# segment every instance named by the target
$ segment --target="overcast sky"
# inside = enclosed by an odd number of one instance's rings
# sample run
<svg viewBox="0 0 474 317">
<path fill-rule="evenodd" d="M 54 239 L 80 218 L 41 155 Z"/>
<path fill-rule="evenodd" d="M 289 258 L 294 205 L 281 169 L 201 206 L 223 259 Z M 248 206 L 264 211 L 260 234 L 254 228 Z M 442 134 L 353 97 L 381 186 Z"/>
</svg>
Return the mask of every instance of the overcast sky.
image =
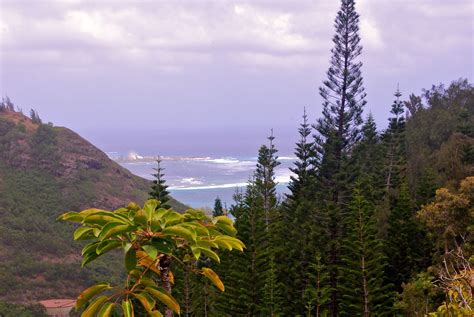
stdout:
<svg viewBox="0 0 474 317">
<path fill-rule="evenodd" d="M 75 130 L 107 152 L 135 150 L 144 153 L 181 154 L 196 155 L 209 154 L 232 155 L 256 153 L 257 148 L 272 127 L 283 154 L 289 153 L 296 138 L 296 130 L 305 105 L 313 122 L 320 115 L 321 105 L 318 89 L 328 68 L 334 30 L 333 23 L 339 4 L 336 0 L 240 1 L 116 1 L 109 0 L 17 1 L 0 0 L 0 95 L 8 94 L 14 103 L 26 110 L 36 108 L 43 119 Z M 460 77 L 473 81 L 474 31 L 474 1 L 468 0 L 358 0 L 356 6 L 361 18 L 363 75 L 368 98 L 366 113 L 372 112 L 381 128 L 385 126 L 394 91 L 399 82 L 404 97 L 440 82 L 448 83 Z"/>
</svg>

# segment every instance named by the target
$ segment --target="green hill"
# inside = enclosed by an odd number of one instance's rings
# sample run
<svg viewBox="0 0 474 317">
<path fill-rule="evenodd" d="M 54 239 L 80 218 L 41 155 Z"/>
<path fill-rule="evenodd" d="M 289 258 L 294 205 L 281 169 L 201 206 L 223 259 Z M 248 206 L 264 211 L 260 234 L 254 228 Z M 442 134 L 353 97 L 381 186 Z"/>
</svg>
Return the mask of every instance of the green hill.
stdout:
<svg viewBox="0 0 474 317">
<path fill-rule="evenodd" d="M 0 112 L 0 300 L 24 302 L 42 299 L 77 296 L 78 292 L 95 281 L 111 275 L 120 276 L 119 264 L 99 262 L 86 270 L 80 269 L 80 246 L 72 241 L 73 227 L 55 220 L 58 215 L 68 210 L 80 210 L 91 207 L 113 209 L 122 206 L 130 201 L 143 202 L 146 198 L 151 182 L 134 175 L 107 157 L 107 155 L 69 129 L 36 122 L 20 113 L 6 110 Z M 170 205 L 179 211 L 187 207 L 172 198 Z"/>
</svg>

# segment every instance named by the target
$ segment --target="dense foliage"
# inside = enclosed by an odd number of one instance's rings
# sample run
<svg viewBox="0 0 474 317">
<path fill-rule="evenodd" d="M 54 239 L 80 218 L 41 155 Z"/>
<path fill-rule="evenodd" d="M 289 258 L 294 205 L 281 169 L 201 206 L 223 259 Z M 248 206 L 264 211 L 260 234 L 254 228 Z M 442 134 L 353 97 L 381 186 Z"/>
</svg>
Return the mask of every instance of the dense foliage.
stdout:
<svg viewBox="0 0 474 317">
<path fill-rule="evenodd" d="M 82 292 L 76 302 L 76 309 L 86 306 L 82 316 L 111 316 L 119 307 L 125 317 L 132 317 L 138 309 L 137 303 L 151 316 L 163 316 L 160 311 L 162 305 L 166 305 L 166 316 L 171 316 L 173 311 L 180 315 L 181 307 L 172 295 L 172 286 L 175 282 L 174 275 L 171 270 L 171 262 L 179 262 L 182 266 L 190 268 L 190 272 L 203 275 L 211 281 L 219 290 L 224 291 L 224 286 L 218 275 L 210 267 L 199 267 L 195 264 L 204 256 L 216 262 L 220 262 L 216 249 L 230 250 L 235 249 L 243 251 L 244 244 L 235 237 L 236 231 L 231 220 L 225 216 L 209 218 L 201 211 L 189 209 L 183 214 L 161 206 L 158 200 L 150 199 L 141 207 L 133 203 L 114 211 L 91 209 L 63 214 L 60 219 L 79 223 L 81 225 L 74 231 L 74 239 L 91 241 L 82 248 L 82 267 L 114 249 L 123 249 L 125 268 L 127 276 L 124 282 L 125 286 L 101 283 L 91 286 Z"/>
<path fill-rule="evenodd" d="M 187 316 L 473 316 L 473 296 L 474 256 L 474 87 L 467 80 L 459 79 L 446 86 L 441 84 L 404 99 L 398 87 L 393 102 L 387 101 L 388 127 L 378 130 L 371 113 L 364 117 L 366 96 L 363 84 L 358 14 L 353 0 L 342 0 L 335 22 L 334 45 L 327 76 L 320 89 L 324 109 L 317 122 L 310 122 L 305 109 L 295 149 L 296 160 L 287 195 L 279 196 L 276 192 L 275 170 L 279 163 L 273 130 L 266 144 L 259 148 L 257 166 L 245 189 L 236 191 L 233 206 L 223 208 L 221 200 L 216 198 L 212 219 L 195 209 L 179 214 L 150 199 L 143 208 L 133 205 L 113 211 L 88 210 L 63 216 L 81 223 L 74 236 L 93 240 L 84 249 L 84 264 L 94 260 L 89 270 L 78 270 L 76 257 L 66 261 L 77 249 L 64 240 L 73 228 L 59 225 L 52 220 L 64 206 L 77 210 L 85 203 L 97 203 L 98 183 L 105 177 L 116 186 L 132 176 L 109 178 L 125 172 L 114 168 L 100 174 L 105 161 L 91 159 L 74 168 L 64 163 L 65 139 L 59 128 L 43 124 L 37 113 L 32 111 L 34 126 L 28 121 L 0 120 L 0 297 L 17 296 L 22 289 L 34 288 L 34 295 L 26 291 L 25 299 L 78 293 L 68 282 L 72 276 L 82 285 L 113 277 L 112 284 L 127 274 L 126 288 L 114 288 L 108 284 L 101 284 L 85 291 L 78 302 L 78 307 L 93 299 L 85 311 L 110 313 L 120 306 L 109 299 L 117 299 L 124 314 L 159 316 L 164 307 Z M 176 203 L 168 195 L 163 172 L 158 160 L 151 196 L 171 205 Z M 110 248 L 125 249 L 126 271 L 98 258 Z M 14 112 L 14 105 L 7 97 L 0 105 L 0 115 Z M 110 200 L 132 187 L 116 192 L 113 186 L 106 186 Z M 239 249 L 246 244 L 243 254 L 224 250 L 218 255 L 213 249 Z M 223 289 L 221 278 L 227 290 L 220 294 L 211 284 Z M 114 297 L 95 296 L 101 290 Z M 107 257 L 119 258 L 120 254 L 112 251 Z"/>
</svg>

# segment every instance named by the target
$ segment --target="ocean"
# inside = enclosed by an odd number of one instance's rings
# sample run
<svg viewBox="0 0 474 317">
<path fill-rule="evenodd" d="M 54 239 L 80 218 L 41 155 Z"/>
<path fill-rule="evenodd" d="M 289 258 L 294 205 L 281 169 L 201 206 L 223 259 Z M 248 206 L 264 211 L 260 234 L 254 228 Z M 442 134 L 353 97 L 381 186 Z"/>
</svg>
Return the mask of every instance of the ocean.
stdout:
<svg viewBox="0 0 474 317">
<path fill-rule="evenodd" d="M 244 190 L 255 169 L 257 161 L 257 157 L 231 157 L 227 156 L 207 157 L 161 156 L 161 166 L 164 170 L 166 183 L 171 194 L 176 199 L 194 208 L 212 208 L 216 197 L 220 198 L 225 206 L 230 207 L 233 202 L 233 196 L 237 189 Z M 122 166 L 136 175 L 149 179 L 153 179 L 152 174 L 156 164 L 154 156 L 142 156 L 136 153 L 131 153 L 124 155 L 114 152 L 108 155 Z M 275 170 L 275 180 L 278 184 L 277 189 L 278 194 L 282 199 L 287 190 L 287 186 L 292 173 L 289 169 L 293 164 L 295 157 L 289 156 L 280 156 L 278 160 L 280 164 Z"/>
</svg>

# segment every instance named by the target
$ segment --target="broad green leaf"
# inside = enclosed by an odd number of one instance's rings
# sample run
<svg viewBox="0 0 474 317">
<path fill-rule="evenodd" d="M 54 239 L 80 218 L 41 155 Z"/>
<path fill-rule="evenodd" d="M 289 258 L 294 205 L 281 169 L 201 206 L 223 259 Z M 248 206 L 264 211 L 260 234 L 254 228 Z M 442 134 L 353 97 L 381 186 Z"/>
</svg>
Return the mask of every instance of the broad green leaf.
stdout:
<svg viewBox="0 0 474 317">
<path fill-rule="evenodd" d="M 100 255 L 97 254 L 96 251 L 91 251 L 93 252 L 86 253 L 83 257 L 83 261 L 81 263 L 81 267 L 83 267 L 87 264 L 99 257 Z"/>
<path fill-rule="evenodd" d="M 100 243 L 99 241 L 95 241 L 97 242 L 93 242 L 86 245 L 84 247 L 82 250 L 81 255 L 83 256 L 88 253 L 97 252 L 95 251 L 97 247 Z"/>
<path fill-rule="evenodd" d="M 186 219 L 187 220 L 206 220 L 207 218 L 207 217 L 202 211 L 193 209 L 189 209 L 185 211 L 184 216 Z"/>
<path fill-rule="evenodd" d="M 133 296 L 137 298 L 143 306 L 148 313 L 151 314 L 155 306 L 155 301 L 148 293 L 144 292 L 142 293 L 134 293 Z"/>
<path fill-rule="evenodd" d="M 199 247 L 191 246 L 191 250 L 196 260 L 198 260 L 200 258 L 201 254 L 201 249 Z"/>
<path fill-rule="evenodd" d="M 140 206 L 137 204 L 133 202 L 131 202 L 127 205 L 127 209 L 133 210 L 137 210 L 140 209 Z"/>
<path fill-rule="evenodd" d="M 180 314 L 180 309 L 179 305 L 175 299 L 169 294 L 164 289 L 155 287 L 149 287 L 145 288 L 145 292 L 147 292 L 154 297 L 158 299 L 177 314 Z"/>
<path fill-rule="evenodd" d="M 140 283 L 142 285 L 145 287 L 151 286 L 155 287 L 157 286 L 155 281 L 152 278 L 146 277 L 145 276 L 141 278 Z"/>
<path fill-rule="evenodd" d="M 156 210 L 152 217 L 151 226 L 151 230 L 154 231 L 160 231 L 162 227 L 162 220 L 170 211 L 171 213 L 171 209 L 160 208 Z"/>
<path fill-rule="evenodd" d="M 85 227 L 80 227 L 76 229 L 74 233 L 74 240 L 89 239 L 94 237 L 93 232 L 93 228 Z"/>
<path fill-rule="evenodd" d="M 217 243 L 221 246 L 221 245 L 225 248 L 229 245 L 231 246 L 230 250 L 233 248 L 242 251 L 245 246 L 243 242 L 238 239 L 234 237 L 226 236 L 218 236 L 213 240 Z"/>
<path fill-rule="evenodd" d="M 139 209 L 136 213 L 134 218 L 134 222 L 139 225 L 146 226 L 147 224 L 147 216 L 145 210 L 141 209 Z"/>
<path fill-rule="evenodd" d="M 221 222 L 218 222 L 214 225 L 223 231 L 225 233 L 230 236 L 234 236 L 237 234 L 237 230 L 231 225 L 229 225 L 225 223 Z"/>
<path fill-rule="evenodd" d="M 158 254 L 158 252 L 157 248 L 152 245 L 143 245 L 142 248 L 148 255 L 153 261 L 157 256 Z"/>
<path fill-rule="evenodd" d="M 225 240 L 217 240 L 216 238 L 215 242 L 218 246 L 219 248 L 223 249 L 232 250 L 233 248 L 232 244 Z"/>
<path fill-rule="evenodd" d="M 123 300 L 122 303 L 122 309 L 124 314 L 122 315 L 125 317 L 134 317 L 134 313 L 133 306 L 130 300 Z"/>
<path fill-rule="evenodd" d="M 121 222 L 125 224 L 120 218 L 114 216 L 108 215 L 97 215 L 93 214 L 93 215 L 86 216 L 83 221 L 83 223 L 90 224 L 104 225 L 109 222 Z"/>
<path fill-rule="evenodd" d="M 87 308 L 82 314 L 81 317 L 91 317 L 95 316 L 95 315 L 103 304 L 107 301 L 107 296 L 99 296 L 101 297 L 97 297 Z"/>
<path fill-rule="evenodd" d="M 185 222 L 179 225 L 193 230 L 200 236 L 206 237 L 210 235 L 208 228 L 201 224 L 196 222 L 189 222 L 187 223 Z"/>
<path fill-rule="evenodd" d="M 85 210 L 84 210 L 80 212 L 81 215 L 85 217 L 86 216 L 103 212 L 109 212 L 109 211 L 101 209 L 94 208 L 90 208 Z"/>
<path fill-rule="evenodd" d="M 77 222 L 82 222 L 84 217 L 80 213 L 76 212 L 68 212 L 61 215 L 57 218 L 57 220 L 61 220 Z"/>
<path fill-rule="evenodd" d="M 145 202 L 144 206 L 143 210 L 144 208 L 147 217 L 147 221 L 151 222 L 153 215 L 154 214 L 156 209 L 159 205 L 159 201 L 155 199 L 150 199 Z"/>
<path fill-rule="evenodd" d="M 225 288 L 220 278 L 212 269 L 208 268 L 202 268 L 202 274 L 208 278 L 220 291 L 224 292 Z"/>
<path fill-rule="evenodd" d="M 160 208 L 158 209 L 157 209 L 154 215 L 155 218 L 156 216 L 156 219 L 160 220 L 164 217 L 170 212 L 171 212 L 171 209 Z"/>
<path fill-rule="evenodd" d="M 103 254 L 111 250 L 122 246 L 122 242 L 115 240 L 105 240 L 107 241 L 103 241 L 97 246 L 96 253 L 99 255 Z"/>
<path fill-rule="evenodd" d="M 97 284 L 90 287 L 83 291 L 78 297 L 76 301 L 76 309 L 78 309 L 88 302 L 92 297 L 105 290 L 110 289 L 110 285 L 108 284 L 102 283 L 104 284 Z"/>
<path fill-rule="evenodd" d="M 152 245 L 161 253 L 171 255 L 172 253 L 173 242 L 172 239 L 166 238 L 153 238 L 152 241 Z"/>
<path fill-rule="evenodd" d="M 122 224 L 114 222 L 115 223 L 109 223 L 104 226 L 100 234 L 99 235 L 99 240 L 103 240 L 117 234 L 124 233 L 132 231 L 136 229 L 136 227 L 128 224 Z"/>
<path fill-rule="evenodd" d="M 229 217 L 225 216 L 217 216 L 212 219 L 212 221 L 214 224 L 221 223 L 231 226 L 233 226 L 234 225 L 232 220 Z"/>
<path fill-rule="evenodd" d="M 207 249 L 213 248 L 217 248 L 220 246 L 215 241 L 207 240 L 198 240 L 197 243 L 198 246 L 204 248 L 209 248 Z"/>
<path fill-rule="evenodd" d="M 184 219 L 184 216 L 181 214 L 174 211 L 170 211 L 169 214 L 168 212 L 164 218 L 164 219 L 166 226 L 171 226 L 180 223 L 182 223 Z"/>
<path fill-rule="evenodd" d="M 106 302 L 102 307 L 99 312 L 98 311 L 97 317 L 109 317 L 111 314 L 115 305 L 115 304 L 110 302 Z"/>
<path fill-rule="evenodd" d="M 137 262 L 136 252 L 135 249 L 132 248 L 128 250 L 128 251 L 125 255 L 125 266 L 127 270 L 128 271 L 129 271 L 136 268 Z"/>
<path fill-rule="evenodd" d="M 162 230 L 162 234 L 167 235 L 173 235 L 181 237 L 190 242 L 195 241 L 196 239 L 196 233 L 192 230 L 183 227 L 179 225 L 173 225 L 175 226 L 168 227 Z"/>
<path fill-rule="evenodd" d="M 158 311 L 154 311 L 150 313 L 150 317 L 163 317 L 162 313 Z"/>
<path fill-rule="evenodd" d="M 207 248 L 200 248 L 201 252 L 203 253 L 208 257 L 219 263 L 220 263 L 220 259 L 217 253 Z"/>
<path fill-rule="evenodd" d="M 130 242 L 126 242 L 124 245 L 124 251 L 125 253 L 129 251 L 128 250 L 132 247 L 132 244 Z"/>
<path fill-rule="evenodd" d="M 129 209 L 124 207 L 120 207 L 122 208 L 119 208 L 113 211 L 115 214 L 119 214 L 118 213 L 123 215 L 127 215 L 129 211 Z"/>
<path fill-rule="evenodd" d="M 100 210 L 86 215 L 83 222 L 85 223 L 89 223 L 97 221 L 103 219 L 107 220 L 107 222 L 119 222 L 125 224 L 131 224 L 130 220 L 124 215 L 123 215 L 109 211 Z"/>
</svg>

